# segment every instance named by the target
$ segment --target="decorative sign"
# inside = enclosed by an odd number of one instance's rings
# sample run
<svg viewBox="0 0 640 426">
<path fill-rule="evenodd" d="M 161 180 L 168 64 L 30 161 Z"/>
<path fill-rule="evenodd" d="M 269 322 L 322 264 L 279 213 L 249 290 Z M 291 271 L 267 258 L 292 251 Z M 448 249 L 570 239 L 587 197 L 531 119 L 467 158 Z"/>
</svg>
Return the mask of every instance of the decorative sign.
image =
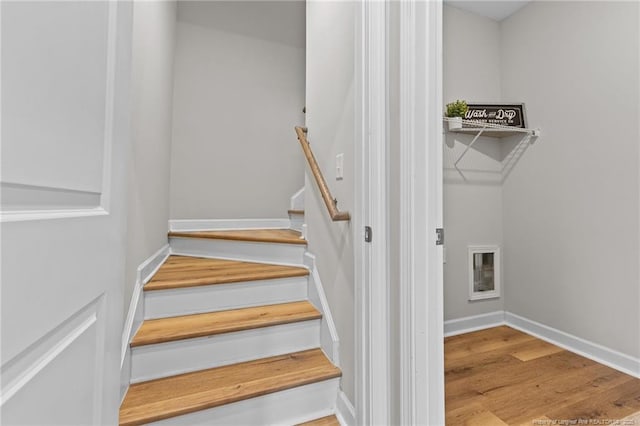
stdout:
<svg viewBox="0 0 640 426">
<path fill-rule="evenodd" d="M 484 125 L 485 123 L 512 127 L 526 128 L 524 108 L 524 104 L 468 104 L 468 109 L 465 115 L 464 119 L 474 121 Z"/>
</svg>

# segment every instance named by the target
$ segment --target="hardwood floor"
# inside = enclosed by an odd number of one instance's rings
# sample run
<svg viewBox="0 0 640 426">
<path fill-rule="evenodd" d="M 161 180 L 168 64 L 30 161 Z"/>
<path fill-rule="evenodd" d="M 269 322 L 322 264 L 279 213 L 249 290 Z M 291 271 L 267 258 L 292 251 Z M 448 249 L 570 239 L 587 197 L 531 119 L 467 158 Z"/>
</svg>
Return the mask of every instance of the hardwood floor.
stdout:
<svg viewBox="0 0 640 426">
<path fill-rule="evenodd" d="M 445 338 L 446 424 L 487 426 L 496 425 L 612 424 L 640 410 L 640 380 L 508 327 L 503 326 Z M 621 423 L 617 424 L 635 425 L 636 423 Z"/>
</svg>

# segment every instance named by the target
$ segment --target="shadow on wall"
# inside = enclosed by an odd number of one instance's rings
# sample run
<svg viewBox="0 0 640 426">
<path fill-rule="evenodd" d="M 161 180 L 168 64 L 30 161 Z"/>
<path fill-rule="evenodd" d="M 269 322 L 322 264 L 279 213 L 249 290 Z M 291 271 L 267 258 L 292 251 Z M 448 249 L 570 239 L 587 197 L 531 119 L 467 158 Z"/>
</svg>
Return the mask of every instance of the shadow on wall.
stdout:
<svg viewBox="0 0 640 426">
<path fill-rule="evenodd" d="M 499 139 L 488 137 L 480 137 L 464 156 L 473 156 L 474 160 L 467 162 L 475 165 L 472 167 L 465 167 L 465 160 L 463 153 L 473 141 L 475 135 L 455 134 L 446 134 L 445 139 L 446 148 L 450 148 L 445 151 L 444 179 L 445 183 L 460 183 L 478 185 L 502 185 L 506 180 L 527 149 L 536 139 L 530 135 L 515 135 Z"/>
</svg>

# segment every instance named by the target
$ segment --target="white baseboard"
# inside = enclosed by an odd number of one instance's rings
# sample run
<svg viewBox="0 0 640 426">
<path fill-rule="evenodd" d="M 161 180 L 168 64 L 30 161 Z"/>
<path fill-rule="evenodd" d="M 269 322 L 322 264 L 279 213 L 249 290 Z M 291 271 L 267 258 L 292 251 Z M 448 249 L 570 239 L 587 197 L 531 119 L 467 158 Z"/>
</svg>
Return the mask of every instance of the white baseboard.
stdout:
<svg viewBox="0 0 640 426">
<path fill-rule="evenodd" d="M 471 332 L 506 324 L 505 323 L 504 316 L 504 311 L 496 311 L 489 313 L 450 320 L 444 322 L 444 336 L 447 337 Z"/>
<path fill-rule="evenodd" d="M 169 231 L 193 231 L 216 230 L 232 230 L 255 229 L 286 229 L 290 228 L 290 220 L 287 218 L 274 218 L 270 219 L 210 219 L 194 220 L 169 220 Z"/>
<path fill-rule="evenodd" d="M 129 343 L 133 335 L 141 324 L 144 318 L 144 303 L 142 295 L 142 289 L 144 285 L 156 272 L 168 257 L 170 253 L 170 246 L 166 244 L 142 263 L 137 269 L 136 280 L 129 308 L 123 329 L 121 347 L 121 399 L 123 398 L 130 381 L 131 367 L 131 357 Z"/>
<path fill-rule="evenodd" d="M 506 311 L 497 311 L 486 314 L 445 321 L 445 337 L 476 331 L 502 325 L 506 325 L 577 354 L 640 379 L 640 359 L 627 355 L 606 347 L 537 322 Z"/>
<path fill-rule="evenodd" d="M 306 252 L 304 256 L 304 263 L 310 272 L 308 282 L 308 297 L 310 301 L 322 314 L 322 319 L 320 333 L 320 340 L 322 349 L 331 361 L 338 367 L 340 367 L 339 352 L 339 338 L 326 296 L 322 285 L 315 261 L 315 256 L 310 253 Z"/>
<path fill-rule="evenodd" d="M 355 409 L 353 405 L 346 395 L 342 390 L 338 390 L 338 395 L 336 403 L 336 415 L 341 425 L 346 426 L 356 426 Z"/>
<path fill-rule="evenodd" d="M 534 321 L 509 312 L 505 312 L 505 321 L 507 325 L 575 353 L 640 379 L 640 359 L 624 354 L 603 346 Z"/>
</svg>

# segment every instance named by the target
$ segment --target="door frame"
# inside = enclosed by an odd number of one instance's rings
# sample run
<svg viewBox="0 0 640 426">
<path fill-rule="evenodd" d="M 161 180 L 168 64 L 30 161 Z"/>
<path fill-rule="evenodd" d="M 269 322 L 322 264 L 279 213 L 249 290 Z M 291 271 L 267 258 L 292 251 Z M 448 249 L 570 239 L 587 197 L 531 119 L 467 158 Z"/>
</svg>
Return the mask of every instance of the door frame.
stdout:
<svg viewBox="0 0 640 426">
<path fill-rule="evenodd" d="M 355 93 L 355 183 L 354 248 L 356 355 L 355 366 L 356 424 L 390 424 L 390 398 L 389 373 L 390 369 L 389 342 L 389 317 L 387 211 L 386 187 L 387 171 L 386 163 L 387 121 L 387 1 L 374 1 L 360 0 L 357 4 L 356 18 L 354 83 Z M 364 226 L 372 227 L 372 242 L 364 242 Z"/>
<path fill-rule="evenodd" d="M 436 245 L 435 229 L 443 225 L 442 142 L 442 0 L 402 0 L 399 13 L 400 43 L 399 101 L 400 105 L 400 287 L 400 404 L 399 411 L 401 424 L 444 425 L 443 265 L 443 247 Z M 388 1 L 376 2 L 360 0 L 356 31 L 357 55 L 355 71 L 356 105 L 356 214 L 354 218 L 356 301 L 356 424 L 390 424 L 391 371 L 389 305 L 389 255 L 387 190 L 388 172 L 388 75 L 387 36 L 390 17 Z M 366 224 L 374 229 L 372 243 L 364 242 L 363 233 Z"/>
<path fill-rule="evenodd" d="M 400 5 L 400 152 L 400 318 L 400 408 L 401 424 L 444 425 L 444 358 L 443 313 L 443 245 L 436 245 L 436 228 L 443 228 L 443 182 L 442 71 L 443 67 L 442 44 L 442 0 L 433 1 L 405 0 Z"/>
</svg>

